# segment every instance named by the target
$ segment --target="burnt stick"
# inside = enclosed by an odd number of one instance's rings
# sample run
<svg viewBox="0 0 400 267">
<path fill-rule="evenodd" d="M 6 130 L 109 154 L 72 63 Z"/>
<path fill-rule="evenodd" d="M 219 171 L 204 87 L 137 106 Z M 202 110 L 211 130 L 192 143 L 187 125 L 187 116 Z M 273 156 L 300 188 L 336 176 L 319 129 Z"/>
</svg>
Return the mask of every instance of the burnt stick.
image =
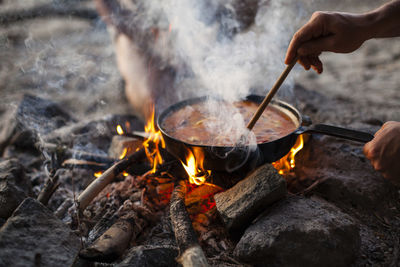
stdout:
<svg viewBox="0 0 400 267">
<path fill-rule="evenodd" d="M 178 258 L 178 262 L 184 266 L 209 266 L 206 258 L 203 251 L 198 242 L 196 234 L 193 228 L 192 223 L 186 209 L 185 204 L 185 197 L 187 190 L 186 184 L 184 181 L 180 181 L 175 187 L 172 194 L 170 202 L 170 214 L 171 220 L 174 230 L 176 240 L 179 248 L 180 254 Z"/>
<path fill-rule="evenodd" d="M 45 183 L 37 198 L 37 200 L 46 206 L 48 203 L 48 202 L 55 191 L 56 191 L 60 184 L 59 179 L 58 173 L 57 172 L 54 176 L 50 176 Z"/>
<path fill-rule="evenodd" d="M 30 19 L 49 17 L 74 17 L 86 19 L 91 20 L 95 20 L 99 18 L 98 14 L 94 9 L 82 7 L 78 7 L 70 5 L 67 6 L 63 5 L 44 4 L 44 5 L 37 6 L 29 9 L 17 10 L 13 10 L 5 12 L 0 12 L 0 25 L 9 25 L 13 23 L 24 21 Z"/>
<path fill-rule="evenodd" d="M 108 169 L 98 178 L 93 181 L 79 196 L 77 201 L 78 205 L 79 211 L 83 211 L 90 203 L 102 190 L 106 186 L 117 176 L 129 167 L 133 163 L 145 158 L 146 156 L 144 147 L 131 155 L 119 161 L 112 166 Z"/>
<path fill-rule="evenodd" d="M 36 146 L 37 146 L 39 150 L 47 150 L 50 152 L 56 153 L 58 157 L 62 158 L 63 159 L 72 159 L 88 161 L 99 163 L 108 164 L 112 164 L 117 160 L 113 158 L 112 158 L 102 155 L 95 154 L 84 151 L 73 149 L 71 149 L 65 146 L 49 143 L 37 143 Z"/>
</svg>

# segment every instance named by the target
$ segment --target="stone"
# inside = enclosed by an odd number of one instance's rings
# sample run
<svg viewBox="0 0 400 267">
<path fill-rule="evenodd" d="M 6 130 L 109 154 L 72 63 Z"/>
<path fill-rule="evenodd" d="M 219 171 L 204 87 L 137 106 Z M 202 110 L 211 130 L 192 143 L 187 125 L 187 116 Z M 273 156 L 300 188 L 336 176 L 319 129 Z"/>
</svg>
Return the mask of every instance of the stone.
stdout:
<svg viewBox="0 0 400 267">
<path fill-rule="evenodd" d="M 52 214 L 53 213 L 37 201 L 31 198 L 26 198 L 14 212 L 12 216 L 6 222 L 0 230 L 0 266 L 70 266 L 73 262 L 80 248 L 80 243 L 79 239 L 68 227 Z"/>
<path fill-rule="evenodd" d="M 360 238 L 359 227 L 353 218 L 342 212 L 336 207 L 320 199 L 311 199 L 300 197 L 290 197 L 269 208 L 247 229 L 234 250 L 234 255 L 243 261 L 256 266 L 265 266 L 266 262 L 270 266 L 349 266 L 357 258 L 360 247 Z"/>
<path fill-rule="evenodd" d="M 0 126 L 0 154 L 3 154 L 4 149 L 9 145 L 14 145 L 23 148 L 32 148 L 37 140 L 39 135 L 43 135 L 58 128 L 66 125 L 71 122 L 75 121 L 61 106 L 54 102 L 32 95 L 26 94 L 21 96 L 18 104 L 3 114 L 3 126 Z"/>
<path fill-rule="evenodd" d="M 23 167 L 17 160 L 13 159 L 8 159 L 0 162 L 0 218 L 7 219 L 18 206 L 26 197 L 32 193 L 32 189 L 30 181 L 25 177 L 25 172 Z"/>
<path fill-rule="evenodd" d="M 178 255 L 178 251 L 177 247 L 171 246 L 160 246 L 146 245 L 144 246 L 137 246 L 132 248 L 127 254 L 128 255 L 121 263 L 116 266 L 118 267 L 139 266 L 146 267 L 150 267 L 179 266 L 175 259 Z"/>
<path fill-rule="evenodd" d="M 296 163 L 296 174 L 299 180 L 310 178 L 317 178 L 323 181 L 312 192 L 342 208 L 354 208 L 360 211 L 365 211 L 369 213 L 371 209 L 390 214 L 390 208 L 393 202 L 397 201 L 397 196 L 395 188 L 390 182 L 383 178 L 381 174 L 374 170 L 368 159 L 366 159 L 363 153 L 363 144 L 353 142 L 326 136 L 313 135 L 304 150 L 299 152 Z"/>
<path fill-rule="evenodd" d="M 278 173 L 271 164 L 266 164 L 253 171 L 248 177 L 241 181 L 231 188 L 221 193 L 216 194 L 214 197 L 217 209 L 220 214 L 222 219 L 229 230 L 242 229 L 247 225 L 266 207 L 278 200 L 285 197 L 287 193 L 285 180 Z"/>
<path fill-rule="evenodd" d="M 0 180 L 0 218 L 6 219 L 10 217 L 13 212 L 26 197 L 25 193 L 17 187 L 12 183 L 6 180 Z"/>
<path fill-rule="evenodd" d="M 46 142 L 66 145 L 77 150 L 81 150 L 97 154 L 106 156 L 111 142 L 114 135 L 118 135 L 116 129 L 117 125 L 121 125 L 126 133 L 133 130 L 141 131 L 145 128 L 143 124 L 137 117 L 130 115 L 110 115 L 96 120 L 82 121 L 65 126 L 55 130 L 42 137 Z"/>
</svg>

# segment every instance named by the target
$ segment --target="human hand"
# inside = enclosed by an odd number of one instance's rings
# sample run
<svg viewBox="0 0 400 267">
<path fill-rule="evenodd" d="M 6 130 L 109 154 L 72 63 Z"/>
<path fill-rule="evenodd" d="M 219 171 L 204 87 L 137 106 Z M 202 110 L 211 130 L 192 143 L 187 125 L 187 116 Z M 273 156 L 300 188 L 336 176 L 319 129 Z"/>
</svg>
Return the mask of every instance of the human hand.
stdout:
<svg viewBox="0 0 400 267">
<path fill-rule="evenodd" d="M 366 157 L 370 160 L 373 166 L 376 170 L 381 172 L 385 178 L 386 178 L 396 185 L 400 186 L 400 122 L 389 121 L 385 123 L 380 130 L 376 132 L 373 140 L 364 145 L 364 153 Z"/>
<path fill-rule="evenodd" d="M 368 33 L 367 21 L 366 16 L 347 13 L 329 12 L 315 12 L 307 23 L 295 33 L 290 43 L 286 54 L 285 63 L 289 65 L 296 55 L 299 55 L 299 63 L 307 70 L 312 68 L 320 74 L 323 70 L 323 65 L 319 58 L 322 51 L 329 51 L 339 53 L 348 53 L 352 52 L 360 47 L 364 41 L 368 39 Z"/>
</svg>

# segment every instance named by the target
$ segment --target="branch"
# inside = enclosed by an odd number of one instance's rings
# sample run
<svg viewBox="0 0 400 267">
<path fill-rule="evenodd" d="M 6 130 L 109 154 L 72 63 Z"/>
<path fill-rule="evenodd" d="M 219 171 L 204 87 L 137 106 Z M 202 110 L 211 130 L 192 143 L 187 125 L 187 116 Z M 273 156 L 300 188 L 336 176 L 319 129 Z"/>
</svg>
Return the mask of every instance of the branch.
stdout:
<svg viewBox="0 0 400 267">
<path fill-rule="evenodd" d="M 77 201 L 79 210 L 83 211 L 98 194 L 117 176 L 125 170 L 132 164 L 142 159 L 146 156 L 144 148 L 142 148 L 131 155 L 119 161 L 112 166 L 107 170 L 98 178 L 93 181 L 79 196 Z"/>
<path fill-rule="evenodd" d="M 97 13 L 94 9 L 86 8 L 79 8 L 72 6 L 56 6 L 52 4 L 44 4 L 29 9 L 17 10 L 9 11 L 0 13 L 0 25 L 8 25 L 14 23 L 19 22 L 30 19 L 49 17 L 74 17 L 91 20 L 95 20 L 99 17 Z"/>
<path fill-rule="evenodd" d="M 170 213 L 171 219 L 175 234 L 175 236 L 179 249 L 180 255 L 177 261 L 185 267 L 194 266 L 209 266 L 206 258 L 203 251 L 200 246 L 197 240 L 197 237 L 192 226 L 192 223 L 187 212 L 185 205 L 185 197 L 187 189 L 184 181 L 180 181 L 178 185 L 174 188 L 171 198 L 170 209 Z"/>
</svg>

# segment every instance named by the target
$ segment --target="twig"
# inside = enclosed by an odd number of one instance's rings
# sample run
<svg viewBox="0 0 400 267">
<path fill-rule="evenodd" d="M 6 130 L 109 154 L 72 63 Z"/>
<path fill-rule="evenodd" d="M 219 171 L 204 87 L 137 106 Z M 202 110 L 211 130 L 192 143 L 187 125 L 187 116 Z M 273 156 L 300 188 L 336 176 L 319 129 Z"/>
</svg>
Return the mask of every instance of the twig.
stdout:
<svg viewBox="0 0 400 267">
<path fill-rule="evenodd" d="M 99 164 L 113 164 L 115 161 L 115 159 L 106 156 L 94 154 L 79 150 L 73 149 L 71 149 L 67 147 L 62 145 L 58 145 L 50 143 L 37 143 L 37 146 L 42 150 L 46 150 L 50 152 L 56 153 L 59 158 L 68 159 L 82 160 L 91 162 L 95 162 Z"/>
<path fill-rule="evenodd" d="M 67 211 L 73 204 L 73 199 L 69 198 L 68 198 L 64 200 L 64 201 L 57 209 L 54 213 L 55 216 L 60 219 L 63 219 L 64 216 Z"/>
<path fill-rule="evenodd" d="M 99 17 L 97 13 L 94 9 L 71 6 L 47 4 L 43 4 L 29 9 L 17 10 L 9 11 L 0 13 L 0 25 L 8 25 L 16 22 L 20 22 L 25 20 L 38 18 L 51 17 L 74 17 L 91 20 L 95 20 Z"/>
<path fill-rule="evenodd" d="M 184 266 L 209 266 L 206 258 L 202 249 L 199 244 L 190 219 L 185 207 L 185 197 L 187 190 L 186 185 L 184 181 L 180 181 L 178 185 L 174 189 L 171 197 L 170 210 L 171 221 L 174 229 L 175 235 L 176 240 L 179 248 L 180 254 L 178 262 Z"/>
<path fill-rule="evenodd" d="M 327 180 L 327 178 L 322 178 L 324 179 L 319 179 L 317 180 L 308 187 L 301 192 L 302 195 L 307 195 L 319 185 Z"/>
<path fill-rule="evenodd" d="M 57 171 L 54 175 L 50 175 L 44 185 L 37 198 L 37 200 L 46 206 L 48 203 L 48 202 L 55 191 L 56 191 L 60 184 L 59 181 L 59 174 Z"/>
<path fill-rule="evenodd" d="M 144 147 L 131 155 L 119 161 L 112 166 L 107 170 L 98 178 L 93 181 L 79 196 L 77 200 L 78 204 L 79 211 L 83 211 L 89 204 L 102 190 L 106 186 L 117 176 L 129 167 L 133 163 L 145 157 L 145 152 Z"/>
<path fill-rule="evenodd" d="M 72 159 L 68 159 L 62 162 L 62 166 L 67 168 L 71 167 L 75 168 L 88 169 L 96 171 L 104 170 L 110 167 L 111 164 L 102 163 L 98 163 L 98 162 L 84 160 L 76 159 L 70 158 Z"/>
</svg>

